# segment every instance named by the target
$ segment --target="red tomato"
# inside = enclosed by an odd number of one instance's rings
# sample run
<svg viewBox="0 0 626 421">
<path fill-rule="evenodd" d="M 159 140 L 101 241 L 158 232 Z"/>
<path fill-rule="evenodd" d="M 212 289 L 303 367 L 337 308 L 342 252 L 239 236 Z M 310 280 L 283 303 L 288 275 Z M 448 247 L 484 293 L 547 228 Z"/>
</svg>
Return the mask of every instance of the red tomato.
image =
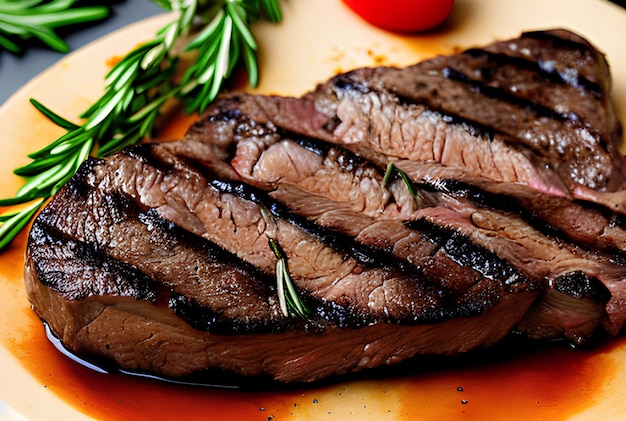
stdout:
<svg viewBox="0 0 626 421">
<path fill-rule="evenodd" d="M 424 31 L 435 27 L 442 23 L 451 12 L 454 0 L 343 0 L 345 4 L 365 20 L 373 25 L 390 31 L 401 32 L 413 32 Z"/>
</svg>

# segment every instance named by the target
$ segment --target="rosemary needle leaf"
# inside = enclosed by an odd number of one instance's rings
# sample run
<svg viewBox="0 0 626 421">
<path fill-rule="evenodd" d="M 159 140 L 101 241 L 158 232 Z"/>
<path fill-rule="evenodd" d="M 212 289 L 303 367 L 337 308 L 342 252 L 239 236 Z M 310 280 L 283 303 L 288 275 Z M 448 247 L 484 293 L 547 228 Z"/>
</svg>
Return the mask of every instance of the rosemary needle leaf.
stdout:
<svg viewBox="0 0 626 421">
<path fill-rule="evenodd" d="M 17 196 L 24 196 L 34 192 L 39 192 L 46 193 L 45 196 L 51 196 L 48 193 L 57 182 L 61 180 L 69 173 L 74 161 L 70 160 L 62 163 L 62 161 L 55 166 L 29 179 L 17 192 Z"/>
<path fill-rule="evenodd" d="M 286 316 L 290 315 L 300 317 L 309 317 L 312 313 L 306 304 L 300 298 L 294 286 L 288 269 L 287 260 L 283 250 L 275 239 L 269 237 L 268 243 L 271 249 L 277 258 L 276 267 L 277 293 L 282 313 Z M 262 214 L 265 220 L 267 213 L 262 209 Z"/>
<path fill-rule="evenodd" d="M 19 46 L 4 36 L 0 35 L 0 48 L 3 48 L 13 53 L 18 53 L 21 51 Z"/>
<path fill-rule="evenodd" d="M 69 45 L 53 32 L 52 30 L 42 26 L 31 26 L 30 31 L 33 36 L 39 39 L 47 45 L 52 49 L 62 53 L 67 53 L 70 49 Z"/>
<path fill-rule="evenodd" d="M 54 166 L 58 161 L 63 159 L 70 158 L 73 153 L 73 151 L 69 149 L 62 153 L 48 156 L 48 157 L 35 160 L 28 164 L 21 167 L 16 168 L 13 173 L 19 176 L 28 177 L 33 176 Z"/>
<path fill-rule="evenodd" d="M 64 10 L 52 11 L 44 9 L 31 9 L 35 12 L 31 14 L 17 14 L 11 17 L 13 23 L 24 27 L 33 26 L 40 26 L 50 28 L 60 27 L 85 22 L 102 19 L 108 16 L 109 12 L 108 8 L 95 6 L 96 7 L 86 7 L 68 10 Z M 2 13 L 0 8 L 0 19 L 10 17 Z"/>
<path fill-rule="evenodd" d="M 282 15 L 281 10 L 276 0 L 261 0 L 261 4 L 267 18 L 271 22 L 280 22 L 282 19 Z"/>
<path fill-rule="evenodd" d="M 247 24 L 244 20 L 246 16 L 245 10 L 240 6 L 234 3 L 227 3 L 227 8 L 230 16 L 234 24 L 241 35 L 244 41 L 251 49 L 255 50 L 258 48 L 255 40 Z"/>
<path fill-rule="evenodd" d="M 277 286 L 277 293 L 279 301 L 279 306 L 284 316 L 288 316 L 289 314 L 286 297 L 284 285 L 284 260 L 280 258 L 277 258 L 275 272 L 276 272 Z"/>
<path fill-rule="evenodd" d="M 67 9 L 79 0 L 57 0 L 50 2 L 41 4 L 38 10 L 43 13 L 51 13 L 61 11 Z M 31 0 L 31 4 L 43 3 L 40 0 Z"/>
<path fill-rule="evenodd" d="M 226 16 L 224 23 L 223 31 L 217 55 L 216 72 L 215 79 L 218 79 L 220 87 L 222 79 L 227 72 L 229 59 L 229 51 L 231 43 L 233 32 L 233 20 L 231 16 Z M 217 95 L 217 92 L 214 93 Z"/>
<path fill-rule="evenodd" d="M 132 78 L 136 77 L 136 73 L 140 65 L 139 60 L 129 64 L 125 71 L 118 76 L 111 85 L 112 91 L 118 91 L 127 87 L 132 84 L 130 82 Z M 151 53 L 151 49 L 147 54 Z M 146 54 L 144 58 L 148 55 Z"/>
<path fill-rule="evenodd" d="M 135 123 L 139 122 L 146 117 L 149 113 L 153 113 L 154 111 L 159 109 L 169 98 L 169 96 L 163 96 L 152 102 L 141 109 L 127 120 L 128 123 Z"/>
<path fill-rule="evenodd" d="M 69 142 L 75 143 L 79 139 L 84 138 L 84 134 L 83 127 L 79 127 L 75 129 L 67 132 L 58 138 L 57 140 L 35 152 L 29 154 L 28 157 L 35 160 L 46 158 L 50 156 L 53 152 L 55 150 L 62 145 Z"/>
<path fill-rule="evenodd" d="M 108 117 L 123 97 L 125 93 L 123 90 L 120 90 L 115 93 L 105 104 L 103 107 L 98 109 L 95 114 L 91 115 L 84 127 L 85 130 L 89 130 L 92 129 L 102 122 L 104 119 Z"/>
<path fill-rule="evenodd" d="M 7 246 L 10 242 L 29 222 L 44 202 L 44 198 L 32 204 L 23 210 L 16 213 L 11 211 L 9 218 L 2 218 L 0 228 L 0 250 Z"/>
<path fill-rule="evenodd" d="M 395 167 L 393 163 L 394 162 L 389 162 L 387 166 L 386 171 L 383 178 L 383 185 L 386 186 L 389 184 L 393 171 Z"/>
<path fill-rule="evenodd" d="M 243 58 L 246 69 L 248 73 L 249 81 L 251 86 L 256 87 L 258 84 L 259 78 L 259 74 L 258 67 L 255 55 L 255 52 L 250 49 L 247 45 L 244 45 L 244 49 Z"/>
<path fill-rule="evenodd" d="M 34 191 L 20 196 L 17 195 L 11 198 L 0 199 L 0 207 L 11 206 L 25 203 L 33 200 L 39 197 L 41 197 L 38 192 Z"/>
<path fill-rule="evenodd" d="M 206 27 L 200 32 L 196 36 L 186 47 L 186 51 L 190 51 L 201 47 L 203 43 L 207 42 L 210 38 L 217 35 L 220 27 L 223 23 L 223 21 L 225 14 L 221 8 L 214 17 Z"/>
<path fill-rule="evenodd" d="M 2 0 L 0 3 L 2 10 L 6 13 L 18 13 L 22 12 L 26 9 L 31 8 L 35 6 L 39 3 L 41 3 L 41 0 L 24 0 L 18 1 Z"/>
<path fill-rule="evenodd" d="M 31 97 L 30 101 L 35 107 L 39 111 L 45 116 L 58 126 L 64 129 L 69 131 L 77 129 L 79 126 L 59 116 L 44 105 L 35 99 Z"/>
</svg>

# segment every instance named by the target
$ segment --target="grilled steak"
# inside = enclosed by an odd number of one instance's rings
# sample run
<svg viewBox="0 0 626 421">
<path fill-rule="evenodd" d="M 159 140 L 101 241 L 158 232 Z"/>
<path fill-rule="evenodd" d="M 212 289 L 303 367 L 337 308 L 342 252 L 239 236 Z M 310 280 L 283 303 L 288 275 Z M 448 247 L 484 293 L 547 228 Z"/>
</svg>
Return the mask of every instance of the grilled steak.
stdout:
<svg viewBox="0 0 626 421">
<path fill-rule="evenodd" d="M 407 68 L 361 69 L 337 76 L 300 98 L 235 93 L 220 97 L 181 141 L 138 145 L 105 159 L 90 159 L 40 213 L 32 226 L 27 247 L 25 281 L 32 307 L 69 350 L 86 358 L 105 358 L 128 370 L 178 378 L 216 370 L 246 376 L 266 376 L 282 382 L 306 382 L 394 363 L 419 355 L 454 354 L 495 344 L 514 330 L 539 339 L 563 338 L 580 345 L 599 332 L 617 335 L 626 320 L 624 207 L 620 200 L 625 184 L 625 160 L 616 147 L 622 132 L 611 105 L 608 66 L 602 55 L 583 38 L 563 30 L 523 34 L 520 38 L 422 62 Z"/>
</svg>

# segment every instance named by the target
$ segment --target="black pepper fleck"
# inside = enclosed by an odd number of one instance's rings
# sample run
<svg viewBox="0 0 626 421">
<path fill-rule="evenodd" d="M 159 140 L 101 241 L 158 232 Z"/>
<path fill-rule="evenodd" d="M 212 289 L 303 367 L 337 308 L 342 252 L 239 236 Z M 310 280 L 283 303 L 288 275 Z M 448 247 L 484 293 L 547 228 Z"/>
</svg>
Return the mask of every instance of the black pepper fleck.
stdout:
<svg viewBox="0 0 626 421">
<path fill-rule="evenodd" d="M 468 401 L 466 400 L 461 400 L 461 403 L 464 405 L 468 403 Z"/>
<path fill-rule="evenodd" d="M 460 385 L 458 388 L 457 386 L 457 391 L 459 392 L 463 392 L 464 390 Z"/>
</svg>

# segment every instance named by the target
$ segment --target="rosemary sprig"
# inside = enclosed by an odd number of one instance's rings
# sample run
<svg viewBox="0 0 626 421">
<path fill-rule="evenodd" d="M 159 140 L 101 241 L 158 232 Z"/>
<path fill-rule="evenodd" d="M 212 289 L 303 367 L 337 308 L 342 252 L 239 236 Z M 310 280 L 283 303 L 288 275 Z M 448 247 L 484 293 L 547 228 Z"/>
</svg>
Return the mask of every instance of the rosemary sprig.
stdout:
<svg viewBox="0 0 626 421">
<path fill-rule="evenodd" d="M 263 11 L 268 20 L 277 21 L 282 19 L 277 0 L 153 0 L 167 10 L 178 12 L 178 17 L 160 30 L 152 40 L 134 49 L 119 61 L 106 76 L 104 94 L 79 117 L 83 119 L 81 124 L 72 123 L 32 98 L 33 105 L 53 122 L 68 131 L 53 143 L 27 156 L 34 161 L 14 170 L 15 174 L 25 177 L 26 181 L 14 197 L 0 200 L 0 207 L 26 203 L 38 199 L 39 206 L 32 205 L 21 211 L 10 211 L 0 215 L 0 249 L 4 247 L 19 233 L 20 229 L 4 227 L 24 227 L 36 212 L 40 205 L 57 192 L 74 174 L 82 162 L 92 154 L 102 157 L 107 156 L 152 135 L 155 122 L 162 108 L 170 99 L 177 98 L 185 103 L 188 112 L 201 112 L 213 101 L 239 60 L 243 60 L 248 70 L 251 84 L 256 85 L 258 78 L 256 59 L 256 42 L 249 29 L 250 24 L 260 18 Z M 197 51 L 196 59 L 184 74 L 181 83 L 174 83 L 174 75 L 178 73 L 179 59 L 174 49 L 176 43 L 191 31 L 195 20 L 206 26 L 186 48 Z"/>
<path fill-rule="evenodd" d="M 297 292 L 294 285 L 289 272 L 286 255 L 277 240 L 269 234 L 272 230 L 266 227 L 266 234 L 268 238 L 268 243 L 270 248 L 276 256 L 276 265 L 275 272 L 276 276 L 277 294 L 281 311 L 285 317 L 309 317 L 313 314 L 306 304 L 302 301 Z M 270 214 L 267 209 L 261 206 L 260 211 L 262 217 L 267 227 L 275 225 L 273 218 Z"/>
<path fill-rule="evenodd" d="M 5 49 L 14 53 L 21 53 L 24 49 L 23 42 L 32 39 L 38 39 L 52 49 L 64 53 L 69 51 L 69 45 L 55 33 L 55 29 L 59 27 L 66 27 L 71 25 L 90 22 L 106 18 L 109 14 L 109 7 L 103 6 L 73 7 L 78 0 L 0 0 L 0 49 Z"/>
<path fill-rule="evenodd" d="M 306 318 L 311 316 L 312 312 L 299 296 L 296 290 L 288 270 L 287 259 L 283 250 L 275 239 L 269 238 L 268 243 L 277 258 L 276 265 L 277 293 L 281 310 L 285 316 Z"/>
<path fill-rule="evenodd" d="M 383 185 L 386 186 L 389 184 L 393 175 L 396 174 L 401 178 L 406 186 L 408 191 L 410 195 L 414 200 L 414 204 L 419 208 L 419 203 L 423 198 L 421 194 L 414 188 L 413 184 L 407 175 L 393 164 L 393 162 L 389 162 L 387 166 L 386 171 L 383 178 Z"/>
<path fill-rule="evenodd" d="M 181 97 L 189 98 L 186 108 L 187 112 L 202 112 L 217 96 L 224 82 L 230 75 L 241 57 L 247 70 L 250 84 L 255 87 L 258 82 L 258 69 L 256 57 L 256 52 L 258 48 L 255 38 L 250 31 L 249 24 L 258 20 L 263 9 L 268 20 L 272 22 L 278 22 L 283 18 L 276 0 L 245 1 L 241 0 L 227 0 L 222 8 L 217 9 L 213 8 L 202 14 L 208 24 L 187 47 L 187 51 L 197 51 L 199 59 L 189 67 L 182 79 Z"/>
</svg>

